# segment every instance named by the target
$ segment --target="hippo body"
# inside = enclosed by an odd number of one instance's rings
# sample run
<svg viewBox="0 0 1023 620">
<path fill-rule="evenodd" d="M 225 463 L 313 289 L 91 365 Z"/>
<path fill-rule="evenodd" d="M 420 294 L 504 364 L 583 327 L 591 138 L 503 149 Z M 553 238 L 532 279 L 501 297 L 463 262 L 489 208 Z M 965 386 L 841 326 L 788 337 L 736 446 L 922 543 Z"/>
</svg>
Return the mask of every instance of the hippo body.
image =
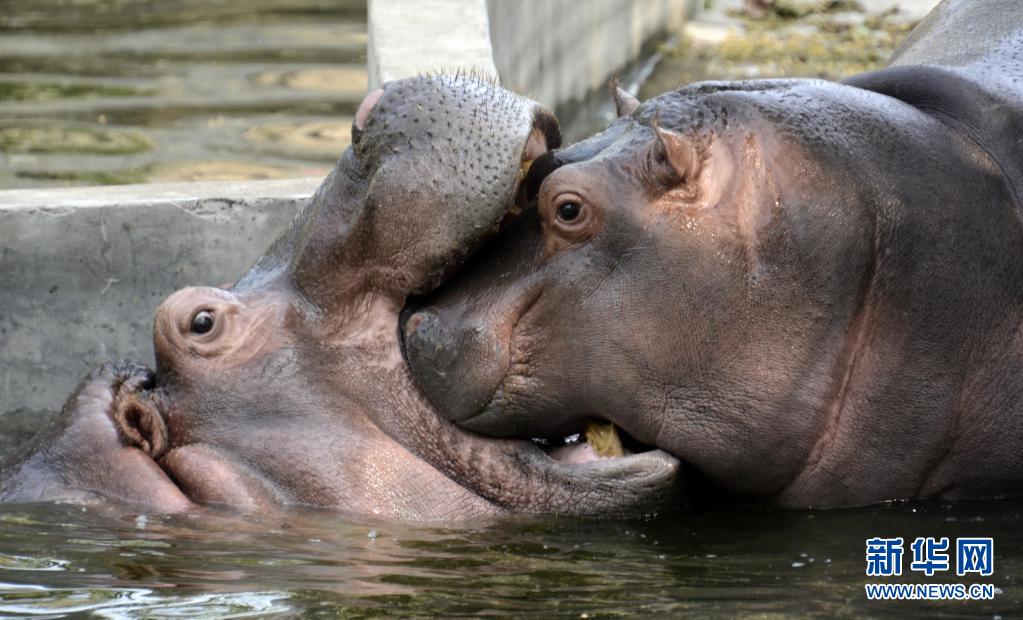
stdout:
<svg viewBox="0 0 1023 620">
<path fill-rule="evenodd" d="M 912 34 L 889 68 L 835 83 L 813 79 L 698 83 L 641 103 L 617 91 L 619 118 L 603 132 L 533 165 L 536 209 L 493 240 L 468 267 L 432 295 L 412 301 L 404 326 L 406 356 L 418 384 L 441 414 L 480 434 L 518 437 L 575 435 L 590 418 L 612 421 L 632 440 L 670 451 L 718 487 L 792 507 L 841 507 L 905 498 L 989 498 L 1023 493 L 1023 11 L 1013 0 L 945 0 Z"/>
<path fill-rule="evenodd" d="M 39 501 L 98 495 L 146 505 L 149 510 L 182 511 L 204 503 L 251 511 L 270 511 L 285 505 L 319 506 L 357 515 L 419 520 L 452 520 L 512 514 L 633 514 L 651 512 L 675 496 L 677 460 L 660 451 L 582 466 L 556 462 L 530 442 L 476 437 L 438 416 L 416 392 L 400 352 L 398 316 L 408 294 L 433 288 L 481 238 L 496 230 L 517 193 L 522 168 L 561 139 L 555 119 L 534 103 L 473 77 L 429 76 L 389 83 L 368 95 L 355 115 L 352 144 L 305 208 L 256 265 L 229 288 L 193 287 L 173 293 L 160 307 L 154 321 L 155 373 L 135 363 L 106 364 L 84 380 L 58 419 L 22 459 L 0 472 L 0 502 Z"/>
</svg>

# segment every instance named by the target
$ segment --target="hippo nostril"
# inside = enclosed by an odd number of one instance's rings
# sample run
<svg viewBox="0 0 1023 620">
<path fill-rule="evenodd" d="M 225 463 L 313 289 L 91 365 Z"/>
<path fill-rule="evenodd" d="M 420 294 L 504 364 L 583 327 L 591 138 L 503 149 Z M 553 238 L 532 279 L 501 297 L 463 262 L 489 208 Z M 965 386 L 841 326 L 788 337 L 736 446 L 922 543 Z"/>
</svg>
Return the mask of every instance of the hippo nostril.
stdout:
<svg viewBox="0 0 1023 620">
<path fill-rule="evenodd" d="M 436 362 L 438 355 L 443 355 L 445 339 L 441 337 L 441 328 L 439 318 L 431 310 L 422 310 L 414 313 L 406 319 L 403 327 L 405 346 L 411 350 L 406 352 L 416 358 L 426 358 Z"/>
<path fill-rule="evenodd" d="M 414 381 L 420 391 L 435 407 L 441 416 L 453 421 L 464 421 L 478 414 L 492 399 L 496 389 L 508 368 L 506 352 L 489 339 L 480 339 L 474 331 L 455 324 L 447 317 L 431 309 L 414 312 L 404 323 L 403 352 Z"/>
<path fill-rule="evenodd" d="M 191 322 L 190 328 L 193 334 L 205 334 L 211 331 L 214 326 L 214 316 L 212 310 L 204 309 L 195 314 Z"/>
</svg>

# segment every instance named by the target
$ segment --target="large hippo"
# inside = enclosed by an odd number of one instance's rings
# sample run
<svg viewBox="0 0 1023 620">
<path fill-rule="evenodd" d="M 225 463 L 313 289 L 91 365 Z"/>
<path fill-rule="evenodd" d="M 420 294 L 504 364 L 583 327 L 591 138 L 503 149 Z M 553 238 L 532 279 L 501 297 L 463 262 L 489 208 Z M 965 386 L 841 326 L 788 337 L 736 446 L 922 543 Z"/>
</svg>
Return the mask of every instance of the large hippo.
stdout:
<svg viewBox="0 0 1023 620">
<path fill-rule="evenodd" d="M 1016 0 L 945 0 L 916 30 L 888 68 L 837 83 L 806 79 L 698 83 L 641 103 L 618 92 L 619 119 L 595 137 L 536 161 L 528 179 L 537 207 L 494 239 L 452 280 L 432 295 L 417 299 L 405 313 L 405 352 L 418 384 L 443 415 L 472 430 L 494 436 L 577 438 L 589 419 L 608 420 L 622 429 L 624 442 L 658 446 L 679 457 L 717 487 L 791 507 L 841 507 L 899 498 L 981 498 L 1023 494 L 1023 13 Z"/>
<path fill-rule="evenodd" d="M 154 324 L 156 374 L 135 363 L 107 364 L 93 372 L 70 398 L 58 422 L 42 436 L 26 457 L 0 475 L 0 501 L 34 501 L 99 494 L 168 511 L 188 510 L 196 504 L 219 504 L 256 512 L 294 503 L 337 509 L 350 514 L 412 519 L 460 519 L 506 514 L 635 514 L 653 511 L 675 496 L 678 461 L 659 450 L 589 466 L 557 462 L 529 441 L 488 439 L 466 432 L 437 415 L 415 391 L 399 349 L 398 315 L 409 293 L 435 287 L 488 232 L 495 232 L 517 194 L 524 167 L 561 140 L 556 120 L 536 104 L 476 78 L 433 76 L 390 83 L 368 95 L 355 115 L 351 146 L 302 212 L 255 266 L 228 288 L 189 288 L 174 293 L 159 307 Z"/>
</svg>

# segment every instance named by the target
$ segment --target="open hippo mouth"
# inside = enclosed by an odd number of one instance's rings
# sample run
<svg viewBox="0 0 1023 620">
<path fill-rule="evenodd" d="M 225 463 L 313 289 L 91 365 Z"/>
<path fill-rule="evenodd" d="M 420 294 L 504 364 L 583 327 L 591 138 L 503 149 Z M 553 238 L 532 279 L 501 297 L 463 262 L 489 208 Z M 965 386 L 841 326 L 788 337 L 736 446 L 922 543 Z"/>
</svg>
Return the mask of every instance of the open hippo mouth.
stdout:
<svg viewBox="0 0 1023 620">
<path fill-rule="evenodd" d="M 256 509 L 275 504 L 314 504 L 373 514 L 449 516 L 446 506 L 484 502 L 487 509 L 465 509 L 472 514 L 634 515 L 655 512 L 676 499 L 679 489 L 678 460 L 661 450 L 647 450 L 606 426 L 591 424 L 570 441 L 503 439 L 467 431 L 440 415 L 416 387 L 403 352 L 402 315 L 413 295 L 427 297 L 461 274 L 488 237 L 509 232 L 530 209 L 537 181 L 555 162 L 547 152 L 561 141 L 556 120 L 536 104 L 479 81 L 426 77 L 387 85 L 367 97 L 356 116 L 352 145 L 302 213 L 260 261 L 232 287 L 183 289 L 163 302 L 154 323 L 157 374 L 110 405 L 123 441 L 147 453 L 189 499 Z M 455 137 L 487 145 L 482 151 L 450 146 Z M 444 146 L 443 167 L 434 170 L 438 145 Z"/>
</svg>

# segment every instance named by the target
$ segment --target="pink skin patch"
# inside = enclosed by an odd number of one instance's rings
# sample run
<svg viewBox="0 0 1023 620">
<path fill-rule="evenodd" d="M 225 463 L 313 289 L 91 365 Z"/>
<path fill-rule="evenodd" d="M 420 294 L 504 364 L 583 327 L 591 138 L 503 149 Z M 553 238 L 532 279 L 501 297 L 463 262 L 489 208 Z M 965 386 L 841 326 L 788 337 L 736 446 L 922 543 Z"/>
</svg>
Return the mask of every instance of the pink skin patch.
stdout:
<svg viewBox="0 0 1023 620">
<path fill-rule="evenodd" d="M 594 462 L 603 458 L 596 453 L 588 443 L 578 443 L 555 448 L 549 452 L 550 458 L 561 463 L 570 464 L 580 464 Z"/>
<path fill-rule="evenodd" d="M 354 124 L 356 129 L 360 130 L 364 129 L 372 110 L 384 92 L 382 89 L 377 89 L 367 94 L 359 106 L 355 114 Z"/>
<path fill-rule="evenodd" d="M 579 442 L 557 447 L 551 450 L 548 455 L 551 459 L 564 464 L 582 464 L 594 462 L 607 459 L 618 458 L 613 456 L 602 456 L 595 451 L 590 444 L 584 441 Z M 630 450 L 624 449 L 624 457 L 633 454 Z"/>
</svg>

